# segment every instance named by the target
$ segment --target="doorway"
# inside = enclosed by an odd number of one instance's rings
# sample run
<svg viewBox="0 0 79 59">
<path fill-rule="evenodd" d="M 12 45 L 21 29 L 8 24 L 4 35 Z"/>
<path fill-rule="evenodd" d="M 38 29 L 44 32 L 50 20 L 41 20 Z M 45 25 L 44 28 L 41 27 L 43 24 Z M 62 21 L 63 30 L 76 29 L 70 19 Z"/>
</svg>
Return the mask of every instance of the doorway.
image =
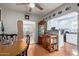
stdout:
<svg viewBox="0 0 79 59">
<path fill-rule="evenodd" d="M 36 38 L 35 34 L 36 36 L 36 23 L 32 21 L 26 20 L 24 20 L 23 23 L 23 35 L 25 39 L 27 35 L 28 36 L 30 37 L 30 44 L 35 43 L 36 43 L 35 36 Z"/>
</svg>

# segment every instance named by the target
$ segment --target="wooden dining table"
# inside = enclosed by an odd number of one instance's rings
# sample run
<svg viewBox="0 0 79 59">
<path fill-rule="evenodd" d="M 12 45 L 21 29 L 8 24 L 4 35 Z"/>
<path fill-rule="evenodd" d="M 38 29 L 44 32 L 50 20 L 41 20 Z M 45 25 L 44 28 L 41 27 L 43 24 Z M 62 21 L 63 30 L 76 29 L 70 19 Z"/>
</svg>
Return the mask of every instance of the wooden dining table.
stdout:
<svg viewBox="0 0 79 59">
<path fill-rule="evenodd" d="M 0 42 L 0 56 L 15 56 L 21 53 L 25 50 L 26 50 L 27 46 L 26 42 L 23 38 L 21 39 L 16 39 L 16 40 L 13 44 L 8 46 L 9 45 L 2 45 Z"/>
</svg>

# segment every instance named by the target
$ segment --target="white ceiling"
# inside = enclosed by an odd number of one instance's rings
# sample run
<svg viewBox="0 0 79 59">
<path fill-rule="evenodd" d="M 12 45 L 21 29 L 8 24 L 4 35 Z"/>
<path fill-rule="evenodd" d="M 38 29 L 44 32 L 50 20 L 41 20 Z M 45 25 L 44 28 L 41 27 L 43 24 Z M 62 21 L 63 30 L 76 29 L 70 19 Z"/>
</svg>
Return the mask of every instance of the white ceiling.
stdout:
<svg viewBox="0 0 79 59">
<path fill-rule="evenodd" d="M 48 13 L 58 7 L 64 3 L 39 3 L 40 5 L 43 9 L 42 11 L 35 7 L 33 8 L 31 13 L 34 14 L 42 16 L 46 15 Z M 27 5 L 16 5 L 16 3 L 0 3 L 0 7 L 1 6 L 5 8 L 11 9 L 24 12 L 27 13 L 29 13 L 29 6 Z"/>
</svg>

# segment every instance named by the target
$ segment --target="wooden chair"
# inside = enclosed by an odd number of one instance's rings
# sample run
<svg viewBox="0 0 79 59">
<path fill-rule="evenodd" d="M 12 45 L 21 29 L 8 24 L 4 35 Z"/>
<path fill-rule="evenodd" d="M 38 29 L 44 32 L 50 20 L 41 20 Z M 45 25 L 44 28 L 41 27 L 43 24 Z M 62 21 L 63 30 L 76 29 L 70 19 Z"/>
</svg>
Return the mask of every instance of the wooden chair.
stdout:
<svg viewBox="0 0 79 59">
<path fill-rule="evenodd" d="M 23 37 L 23 23 L 20 19 L 17 23 L 18 31 L 18 39 L 24 38 Z M 26 35 L 26 42 L 27 46 L 26 49 L 16 56 L 27 56 L 27 52 L 30 44 L 30 36 L 28 35 Z M 27 40 L 27 38 L 28 38 L 28 39 Z"/>
<path fill-rule="evenodd" d="M 28 49 L 30 44 L 30 36 L 28 35 L 25 36 L 27 37 L 26 40 L 27 46 L 25 50 L 23 51 L 21 51 L 23 52 L 17 55 L 18 56 L 27 56 Z"/>
</svg>

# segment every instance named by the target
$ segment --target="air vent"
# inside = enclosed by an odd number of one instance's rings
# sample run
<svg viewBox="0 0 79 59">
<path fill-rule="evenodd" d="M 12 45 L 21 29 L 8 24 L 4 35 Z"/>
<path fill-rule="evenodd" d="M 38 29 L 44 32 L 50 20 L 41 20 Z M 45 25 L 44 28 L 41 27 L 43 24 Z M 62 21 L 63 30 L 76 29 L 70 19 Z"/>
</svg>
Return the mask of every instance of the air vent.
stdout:
<svg viewBox="0 0 79 59">
<path fill-rule="evenodd" d="M 61 14 L 62 12 L 63 11 L 59 11 L 58 14 Z"/>
<path fill-rule="evenodd" d="M 55 16 L 57 14 L 55 13 L 52 15 Z"/>
<path fill-rule="evenodd" d="M 66 7 L 65 9 L 66 11 L 71 10 L 71 7 Z"/>
</svg>

